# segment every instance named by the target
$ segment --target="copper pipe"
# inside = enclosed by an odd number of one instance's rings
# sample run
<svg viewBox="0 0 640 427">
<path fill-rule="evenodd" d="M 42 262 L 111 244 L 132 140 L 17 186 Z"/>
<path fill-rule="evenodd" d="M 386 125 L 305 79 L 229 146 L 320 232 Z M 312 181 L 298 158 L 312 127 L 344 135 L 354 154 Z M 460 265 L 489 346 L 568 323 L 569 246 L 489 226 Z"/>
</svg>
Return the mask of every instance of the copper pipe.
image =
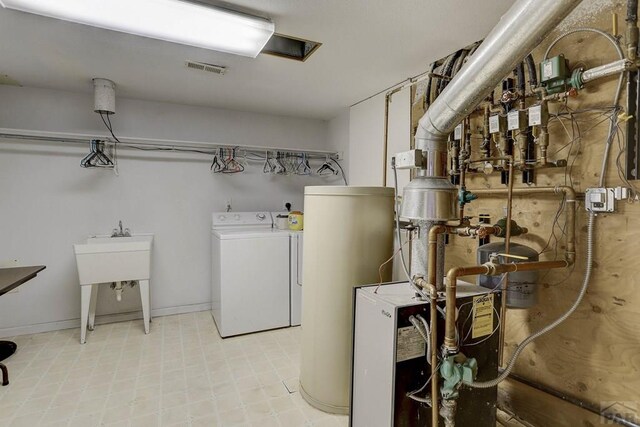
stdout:
<svg viewBox="0 0 640 427">
<path fill-rule="evenodd" d="M 473 237 L 477 237 L 481 238 L 489 236 L 489 235 L 498 234 L 501 232 L 501 228 L 497 226 L 490 226 L 478 225 L 474 226 L 470 225 L 468 226 L 447 226 L 447 233 L 456 235 L 460 236 Z"/>
<path fill-rule="evenodd" d="M 548 161 L 547 154 L 547 149 L 549 144 L 548 121 L 548 108 L 547 101 L 542 100 L 541 105 L 541 122 L 539 136 L 538 134 L 539 158 L 536 163 L 542 166 L 546 166 Z M 543 98 L 547 95 L 543 93 Z"/>
<path fill-rule="evenodd" d="M 513 272 L 524 271 L 533 271 L 546 270 L 558 268 L 564 268 L 569 266 L 566 260 L 558 260 L 554 261 L 541 261 L 517 263 L 500 264 L 496 264 L 492 266 L 489 266 L 490 271 L 490 275 L 495 275 Z"/>
<path fill-rule="evenodd" d="M 488 263 L 481 265 L 466 267 L 455 267 L 449 270 L 447 275 L 446 294 L 446 311 L 444 349 L 448 354 L 455 354 L 459 350 L 456 338 L 456 295 L 457 281 L 458 277 L 483 274 L 488 275 L 495 275 L 512 272 L 523 271 L 534 271 L 568 267 L 569 263 L 565 260 L 560 261 L 550 261 L 498 264 Z M 502 299 L 506 299 L 505 294 Z M 504 324 L 503 320 L 501 319 L 502 324 Z"/>
<path fill-rule="evenodd" d="M 434 226 L 429 230 L 428 239 L 428 252 L 427 275 L 427 283 L 436 286 L 437 289 L 443 285 L 436 283 L 437 265 L 437 246 L 439 235 L 447 233 L 462 236 L 470 236 L 485 237 L 492 234 L 497 234 L 501 231 L 499 227 L 479 225 L 475 226 L 471 225 L 449 226 L 440 224 Z"/>
<path fill-rule="evenodd" d="M 465 164 L 468 160 L 471 152 L 467 152 L 466 159 L 460 156 L 460 160 L 464 160 L 459 163 L 460 175 L 459 188 L 463 190 L 466 186 L 466 175 L 467 165 Z M 464 221 L 464 204 L 459 204 L 459 211 L 460 225 L 462 225 Z M 465 119 L 465 126 L 462 127 L 464 128 L 467 123 Z M 463 148 L 461 152 L 465 150 L 467 148 Z M 465 141 L 466 139 L 466 132 L 465 134 Z M 466 140 L 465 142 L 465 147 L 466 147 Z"/>
<path fill-rule="evenodd" d="M 568 205 L 566 211 L 566 225 L 567 235 L 565 256 L 565 260 L 571 265 L 575 262 L 576 251 L 575 246 L 575 217 L 576 195 L 575 191 L 572 187 L 566 186 L 557 186 L 553 187 L 538 187 L 514 188 L 512 192 L 516 195 L 545 194 L 561 194 L 565 196 L 565 201 Z M 479 196 L 501 195 L 508 191 L 504 189 L 473 189 L 472 192 Z"/>
<path fill-rule="evenodd" d="M 487 274 L 489 270 L 486 266 L 481 265 L 472 267 L 454 267 L 448 271 L 446 285 L 446 307 L 444 348 L 447 353 L 454 354 L 458 352 L 458 347 L 456 337 L 456 297 L 457 277 L 470 275 Z"/>
<path fill-rule="evenodd" d="M 437 288 L 432 284 L 428 283 L 423 279 L 416 279 L 416 284 L 424 288 L 428 289 L 430 298 L 430 333 L 431 341 L 430 345 L 431 351 L 430 357 L 431 373 L 431 387 L 432 419 L 431 426 L 437 427 L 439 423 L 438 409 L 439 392 L 438 351 L 437 322 L 438 321 L 437 308 Z"/>
<path fill-rule="evenodd" d="M 510 155 L 508 175 L 509 173 L 507 200 L 507 214 L 505 236 L 505 254 L 510 255 L 511 238 L 513 190 L 514 184 L 514 159 Z M 499 332 L 499 355 L 498 362 L 501 367 L 503 363 L 505 339 L 505 334 L 506 328 L 501 328 Z M 507 298 L 505 297 L 501 299 L 501 305 L 500 309 L 501 315 L 501 321 L 506 325 L 507 305 Z M 506 295 L 509 283 L 509 277 L 507 273 L 502 283 L 503 295 Z"/>
<path fill-rule="evenodd" d="M 505 254 L 510 254 L 512 209 L 514 178 L 514 159 L 512 155 L 505 156 L 470 161 L 468 162 L 469 164 L 478 162 L 489 161 L 506 161 L 508 165 L 508 173 L 507 204 L 505 239 Z M 501 328 L 500 332 L 499 349 L 499 365 L 502 365 L 504 350 L 505 328 Z M 507 305 L 506 298 L 503 298 L 501 302 L 500 315 L 503 325 L 506 321 Z M 508 274 L 502 282 L 502 289 L 504 295 L 508 288 Z M 471 191 L 475 194 L 477 192 Z"/>
<path fill-rule="evenodd" d="M 483 154 L 485 157 L 489 157 L 491 152 L 491 135 L 489 129 L 489 119 L 491 110 L 491 106 L 488 103 L 483 106 L 483 143 L 482 141 Z"/>
<path fill-rule="evenodd" d="M 437 243 L 439 235 L 446 233 L 462 235 L 472 235 L 473 231 L 471 230 L 476 230 L 477 235 L 484 236 L 495 233 L 499 230 L 494 227 L 476 226 L 462 227 L 439 225 L 435 225 L 430 230 L 428 240 L 429 245 L 428 260 L 428 284 L 435 284 L 436 278 L 437 252 Z M 451 290 L 447 286 L 447 301 L 449 301 Z M 455 303 L 455 288 L 453 290 L 454 305 Z M 452 311 L 455 321 L 455 307 Z"/>
<path fill-rule="evenodd" d="M 435 225 L 429 230 L 428 239 L 428 252 L 427 275 L 427 283 L 436 287 L 437 289 L 442 287 L 442 283 L 436 283 L 437 271 L 437 247 L 439 235 L 447 232 L 447 227 L 444 225 Z"/>
</svg>

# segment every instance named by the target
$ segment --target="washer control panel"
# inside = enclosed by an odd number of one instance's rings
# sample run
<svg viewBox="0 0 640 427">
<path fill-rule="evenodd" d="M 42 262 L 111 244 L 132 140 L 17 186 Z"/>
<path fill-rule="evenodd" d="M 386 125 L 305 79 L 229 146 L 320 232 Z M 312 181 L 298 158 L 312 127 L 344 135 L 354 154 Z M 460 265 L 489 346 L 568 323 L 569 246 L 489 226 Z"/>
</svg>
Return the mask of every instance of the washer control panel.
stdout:
<svg viewBox="0 0 640 427">
<path fill-rule="evenodd" d="M 212 228 L 218 228 L 251 226 L 258 227 L 272 227 L 272 218 L 270 212 L 218 212 L 212 214 Z"/>
</svg>

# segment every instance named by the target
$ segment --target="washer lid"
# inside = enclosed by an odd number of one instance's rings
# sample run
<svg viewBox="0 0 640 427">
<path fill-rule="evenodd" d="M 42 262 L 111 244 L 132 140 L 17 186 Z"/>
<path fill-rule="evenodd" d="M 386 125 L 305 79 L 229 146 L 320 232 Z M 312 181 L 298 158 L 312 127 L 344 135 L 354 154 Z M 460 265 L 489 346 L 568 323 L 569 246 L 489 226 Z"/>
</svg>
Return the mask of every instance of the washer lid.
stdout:
<svg viewBox="0 0 640 427">
<path fill-rule="evenodd" d="M 212 229 L 237 228 L 249 227 L 256 228 L 271 228 L 273 224 L 272 218 L 270 212 L 214 212 L 212 215 Z"/>
<path fill-rule="evenodd" d="M 290 235 L 289 233 L 284 233 L 280 230 L 272 229 L 254 228 L 240 229 L 235 228 L 231 229 L 213 229 L 213 235 L 220 240 L 241 239 L 262 239 L 266 238 L 271 239 L 289 239 Z"/>
</svg>

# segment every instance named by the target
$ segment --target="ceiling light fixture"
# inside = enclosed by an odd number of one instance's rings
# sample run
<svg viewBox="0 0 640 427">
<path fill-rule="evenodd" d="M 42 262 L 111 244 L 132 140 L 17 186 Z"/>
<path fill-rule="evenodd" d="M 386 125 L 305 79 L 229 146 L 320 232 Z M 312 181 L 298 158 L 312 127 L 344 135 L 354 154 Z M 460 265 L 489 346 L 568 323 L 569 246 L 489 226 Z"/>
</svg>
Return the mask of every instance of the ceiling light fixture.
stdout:
<svg viewBox="0 0 640 427">
<path fill-rule="evenodd" d="M 101 28 L 182 44 L 255 58 L 276 30 L 274 24 L 267 19 L 180 0 L 10 0 L 0 0 L 3 7 Z"/>
</svg>

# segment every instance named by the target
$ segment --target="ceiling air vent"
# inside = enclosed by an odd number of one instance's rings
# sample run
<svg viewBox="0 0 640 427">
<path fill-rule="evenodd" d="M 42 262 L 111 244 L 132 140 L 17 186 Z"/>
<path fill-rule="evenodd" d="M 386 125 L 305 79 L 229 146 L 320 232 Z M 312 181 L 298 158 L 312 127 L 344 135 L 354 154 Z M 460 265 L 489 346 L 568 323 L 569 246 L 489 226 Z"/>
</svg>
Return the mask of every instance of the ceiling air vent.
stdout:
<svg viewBox="0 0 640 427">
<path fill-rule="evenodd" d="M 261 53 L 263 53 L 303 62 L 320 47 L 322 43 L 293 37 L 280 34 L 274 34 L 266 44 Z"/>
<path fill-rule="evenodd" d="M 191 61 L 186 61 L 186 67 L 197 70 L 202 71 L 223 75 L 226 73 L 227 69 L 226 67 L 217 65 L 199 62 Z"/>
</svg>

